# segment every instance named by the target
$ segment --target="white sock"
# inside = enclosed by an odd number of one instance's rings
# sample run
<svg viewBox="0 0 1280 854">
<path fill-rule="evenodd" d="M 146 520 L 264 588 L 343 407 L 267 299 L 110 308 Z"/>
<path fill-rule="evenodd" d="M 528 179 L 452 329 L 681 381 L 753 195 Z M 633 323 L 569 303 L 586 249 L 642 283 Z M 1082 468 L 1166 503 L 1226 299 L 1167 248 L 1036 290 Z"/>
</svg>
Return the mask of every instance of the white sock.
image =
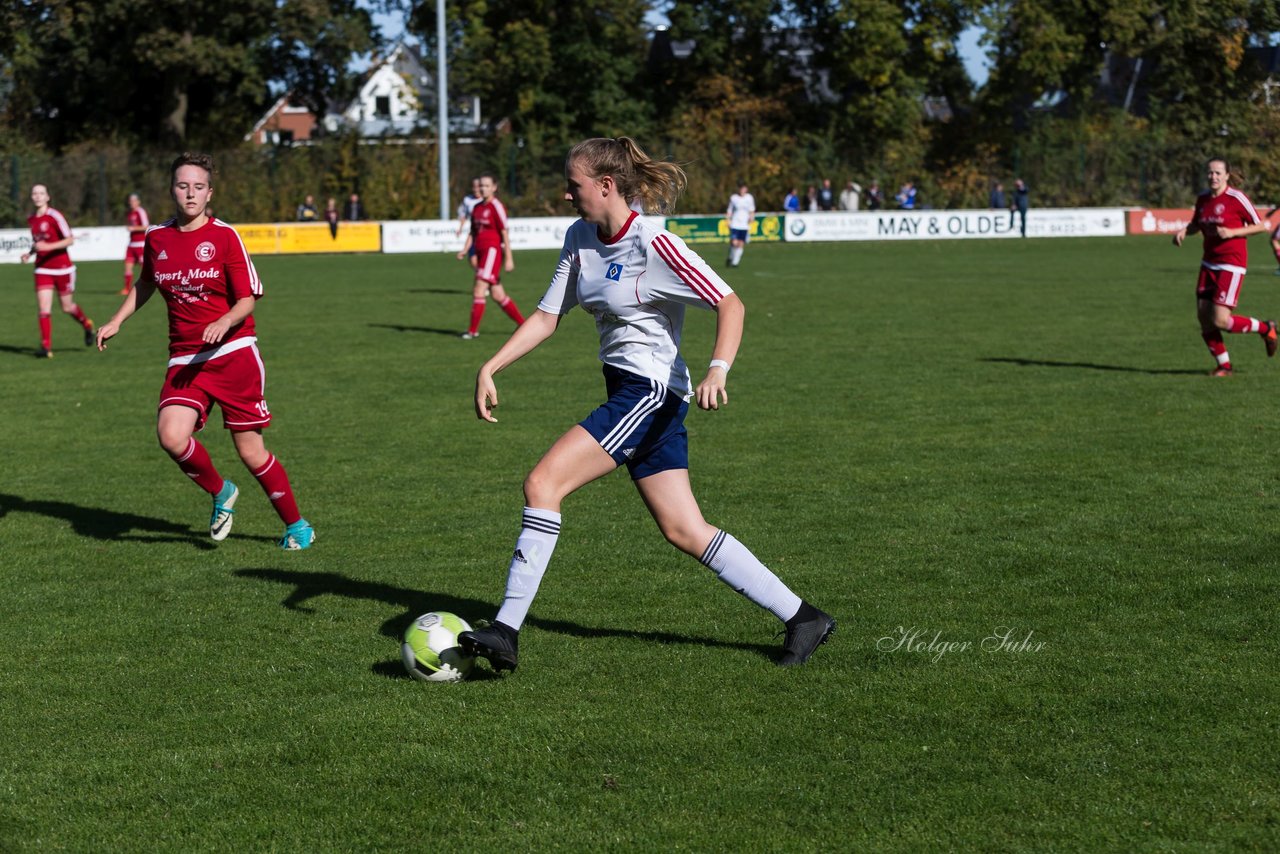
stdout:
<svg viewBox="0 0 1280 854">
<path fill-rule="evenodd" d="M 765 566 L 744 546 L 732 536 L 723 531 L 718 531 L 699 560 L 715 572 L 720 580 L 759 606 L 769 611 L 784 622 L 794 616 L 799 611 L 802 601 L 773 573 Z"/>
<path fill-rule="evenodd" d="M 731 247 L 731 264 L 737 265 L 740 261 L 745 247 Z"/>
<path fill-rule="evenodd" d="M 527 615 L 558 539 L 561 523 L 561 514 L 547 510 L 524 507 L 522 528 L 517 540 L 509 569 L 504 599 L 495 620 L 519 631 Z"/>
</svg>

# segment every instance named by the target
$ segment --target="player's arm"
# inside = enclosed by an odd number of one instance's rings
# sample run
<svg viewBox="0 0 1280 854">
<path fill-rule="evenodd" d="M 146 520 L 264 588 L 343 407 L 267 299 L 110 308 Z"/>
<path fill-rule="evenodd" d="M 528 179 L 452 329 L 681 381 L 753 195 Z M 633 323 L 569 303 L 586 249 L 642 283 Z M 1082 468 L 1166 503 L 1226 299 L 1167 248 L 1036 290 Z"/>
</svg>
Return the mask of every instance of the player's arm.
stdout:
<svg viewBox="0 0 1280 854">
<path fill-rule="evenodd" d="M 96 338 L 97 350 L 102 351 L 106 349 L 106 342 L 118 333 L 122 324 L 149 300 L 156 290 L 153 280 L 149 277 L 144 275 L 138 279 L 125 297 L 121 305 L 113 315 L 110 320 L 98 327 Z"/>
<path fill-rule="evenodd" d="M 1227 239 L 1239 237 L 1247 237 L 1270 230 L 1265 222 L 1258 222 L 1237 228 L 1230 228 L 1226 226 L 1218 226 L 1217 231 L 1218 237 L 1222 239 Z"/>
<path fill-rule="evenodd" d="M 744 327 L 745 307 L 737 294 L 730 293 L 713 306 L 717 316 L 715 341 L 712 353 L 712 362 L 732 366 L 741 342 Z M 728 368 L 718 364 L 708 367 L 706 377 L 696 387 L 696 398 L 700 409 L 718 409 L 720 404 L 729 402 L 726 388 Z"/>
<path fill-rule="evenodd" d="M 514 271 L 514 264 L 512 248 L 510 243 L 508 230 L 505 227 L 501 229 L 501 239 L 504 252 L 504 271 L 509 272 Z"/>
<path fill-rule="evenodd" d="M 67 237 L 53 241 L 37 241 L 33 246 L 35 252 L 43 254 L 58 251 L 66 248 L 72 245 L 75 241 L 74 235 L 68 235 Z"/>
<path fill-rule="evenodd" d="M 202 340 L 206 343 L 219 343 L 230 329 L 240 323 L 252 313 L 256 304 L 257 297 L 250 295 L 238 298 L 230 310 L 220 318 L 207 326 L 202 334 Z"/>
<path fill-rule="evenodd" d="M 497 419 L 492 414 L 492 410 L 498 406 L 498 396 L 493 378 L 498 373 L 534 349 L 553 334 L 560 323 L 561 315 L 552 314 L 539 308 L 526 319 L 503 345 L 480 369 L 477 375 L 474 401 L 477 417 L 483 420 L 496 423 Z"/>
<path fill-rule="evenodd" d="M 457 254 L 457 259 L 461 260 L 465 258 L 473 245 L 473 234 L 469 232 L 465 239 L 463 249 Z"/>
</svg>

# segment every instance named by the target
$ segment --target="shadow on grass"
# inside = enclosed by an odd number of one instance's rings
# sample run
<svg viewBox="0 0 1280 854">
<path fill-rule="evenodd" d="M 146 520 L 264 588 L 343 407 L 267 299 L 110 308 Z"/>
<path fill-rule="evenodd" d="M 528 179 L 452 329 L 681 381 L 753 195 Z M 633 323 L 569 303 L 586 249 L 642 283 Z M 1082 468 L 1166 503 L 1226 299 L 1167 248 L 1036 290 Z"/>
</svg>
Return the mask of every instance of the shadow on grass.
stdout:
<svg viewBox="0 0 1280 854">
<path fill-rule="evenodd" d="M 194 530 L 189 527 L 157 518 L 93 507 L 88 507 L 57 501 L 31 500 L 0 492 L 0 519 L 12 512 L 25 512 L 63 520 L 69 523 L 77 535 L 105 541 L 128 541 L 149 543 L 170 542 L 185 542 L 205 550 L 215 549 L 215 545 L 209 538 L 206 529 Z M 258 536 L 247 536 L 242 538 L 275 542 L 274 538 Z"/>
<path fill-rule="evenodd" d="M 0 344 L 0 353 L 4 353 L 20 355 L 34 360 L 37 348 L 33 346 L 22 347 L 4 344 Z"/>
<path fill-rule="evenodd" d="M 470 288 L 418 288 L 414 289 L 408 289 L 407 293 L 421 293 L 450 295 L 467 294 L 472 293 Z"/>
<path fill-rule="evenodd" d="M 431 334 L 444 335 L 454 337 L 458 337 L 460 334 L 457 329 L 445 329 L 426 327 L 371 323 L 369 327 L 390 329 L 399 332 L 415 332 Z"/>
<path fill-rule="evenodd" d="M 234 576 L 293 586 L 292 590 L 281 603 L 287 609 L 310 613 L 316 612 L 305 604 L 312 599 L 327 595 L 383 602 L 406 610 L 382 623 L 380 632 L 398 642 L 412 621 L 427 611 L 446 611 L 462 615 L 490 614 L 496 609 L 492 603 L 438 592 L 429 592 L 380 583 L 355 580 L 339 574 L 291 571 L 271 568 L 245 568 L 233 571 Z M 584 638 L 615 637 L 667 644 L 683 644 L 743 650 L 773 659 L 778 649 L 771 645 L 732 642 L 674 633 L 586 627 L 572 622 L 529 617 L 527 624 L 549 632 Z M 374 672 L 388 676 L 407 677 L 398 662 L 393 666 L 385 662 L 373 666 Z"/>
<path fill-rule="evenodd" d="M 1070 368 L 1114 372 L 1140 373 L 1151 375 L 1189 375 L 1193 376 L 1208 375 L 1208 370 L 1170 369 L 1152 369 L 1127 366 L 1101 364 L 1086 362 L 1073 362 L 1004 357 L 989 357 L 978 360 L 985 362 L 1011 364 L 1027 367 L 1043 367 Z"/>
</svg>

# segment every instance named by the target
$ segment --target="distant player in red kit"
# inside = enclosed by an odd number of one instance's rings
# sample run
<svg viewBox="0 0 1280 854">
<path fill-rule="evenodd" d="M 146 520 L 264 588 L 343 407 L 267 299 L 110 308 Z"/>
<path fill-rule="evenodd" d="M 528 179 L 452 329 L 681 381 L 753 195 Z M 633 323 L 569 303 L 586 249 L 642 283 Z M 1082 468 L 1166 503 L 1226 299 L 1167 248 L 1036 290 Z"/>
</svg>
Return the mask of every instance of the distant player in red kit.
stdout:
<svg viewBox="0 0 1280 854">
<path fill-rule="evenodd" d="M 507 228 L 507 218 L 505 207 L 496 197 L 496 179 L 490 172 L 480 175 L 478 183 L 481 199 L 472 209 L 471 230 L 463 249 L 458 255 L 459 259 L 465 258 L 474 247 L 475 262 L 475 274 L 473 290 L 473 302 L 468 330 L 461 337 L 469 340 L 477 337 L 481 320 L 487 304 L 487 296 L 491 295 L 507 315 L 519 326 L 525 321 L 514 301 L 506 293 L 500 282 L 500 264 L 506 272 L 514 271 L 514 266 Z"/>
<path fill-rule="evenodd" d="M 22 263 L 35 256 L 34 284 L 37 301 L 40 347 L 36 352 L 38 358 L 52 358 L 51 335 L 51 317 L 53 290 L 58 291 L 62 311 L 72 317 L 83 327 L 85 347 L 94 343 L 94 325 L 74 300 L 76 269 L 67 251 L 74 238 L 66 220 L 60 212 L 50 206 L 50 196 L 45 184 L 35 184 L 31 190 L 31 200 L 35 209 L 28 221 L 32 236 L 32 251 L 20 255 Z"/>
<path fill-rule="evenodd" d="M 150 225 L 146 210 L 141 205 L 140 197 L 135 193 L 131 193 L 127 200 L 126 226 L 129 234 L 129 241 L 124 261 L 124 284 L 120 294 L 127 294 L 131 289 L 135 264 L 143 262 L 143 250 L 145 242 L 145 234 Z"/>
<path fill-rule="evenodd" d="M 118 333 L 122 324 L 158 290 L 168 306 L 170 358 L 159 400 L 157 431 L 160 443 L 187 476 L 213 497 L 210 536 L 219 542 L 229 535 L 240 490 L 218 474 L 204 446 L 193 435 L 203 428 L 213 404 L 217 402 L 241 460 L 259 482 L 287 528 L 279 544 L 286 550 L 306 549 L 314 542 L 315 531 L 300 515 L 287 474 L 276 458 L 265 447 L 261 430 L 272 422 L 265 400 L 265 369 L 257 346 L 252 312 L 264 289 L 237 231 L 209 214 L 214 166 L 209 155 L 184 153 L 171 166 L 171 189 L 178 215 L 146 232 L 142 273 L 116 313 L 98 332 L 99 351 Z"/>
<path fill-rule="evenodd" d="M 1233 314 L 1247 268 L 1247 237 L 1268 230 L 1245 193 L 1230 186 L 1230 166 L 1225 160 L 1216 157 L 1207 163 L 1208 190 L 1198 196 L 1190 224 L 1173 236 L 1174 246 L 1181 246 L 1187 235 L 1201 232 L 1204 236 L 1204 248 L 1197 286 L 1197 311 L 1204 341 L 1217 362 L 1212 376 L 1231 376 L 1233 367 L 1221 333 L 1257 333 L 1262 337 L 1269 358 L 1277 351 L 1277 326 L 1275 322 Z"/>
</svg>

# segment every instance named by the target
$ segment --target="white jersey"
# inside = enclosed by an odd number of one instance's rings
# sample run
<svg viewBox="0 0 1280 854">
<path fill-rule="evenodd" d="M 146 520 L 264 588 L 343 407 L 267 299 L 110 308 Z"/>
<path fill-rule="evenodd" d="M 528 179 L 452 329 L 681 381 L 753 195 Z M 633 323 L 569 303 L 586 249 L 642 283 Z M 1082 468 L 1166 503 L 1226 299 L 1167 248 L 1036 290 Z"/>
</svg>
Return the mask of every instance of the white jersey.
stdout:
<svg viewBox="0 0 1280 854">
<path fill-rule="evenodd" d="M 692 388 L 688 371 L 679 351 L 685 307 L 690 305 L 710 309 L 733 290 L 678 237 L 634 214 L 620 232 L 611 239 L 602 239 L 596 226 L 580 219 L 568 229 L 556 272 L 538 308 L 553 315 L 565 315 L 577 304 L 594 315 L 601 343 L 599 358 L 604 363 L 656 381 L 687 400 Z"/>
<path fill-rule="evenodd" d="M 755 203 L 753 195 L 749 193 L 744 195 L 735 194 L 730 197 L 727 211 L 730 222 L 729 227 L 736 230 L 746 230 L 750 228 L 755 209 Z"/>
<path fill-rule="evenodd" d="M 469 219 L 473 210 L 481 201 L 481 197 L 469 195 L 464 197 L 457 209 L 457 214 L 460 219 L 465 218 Z"/>
</svg>

